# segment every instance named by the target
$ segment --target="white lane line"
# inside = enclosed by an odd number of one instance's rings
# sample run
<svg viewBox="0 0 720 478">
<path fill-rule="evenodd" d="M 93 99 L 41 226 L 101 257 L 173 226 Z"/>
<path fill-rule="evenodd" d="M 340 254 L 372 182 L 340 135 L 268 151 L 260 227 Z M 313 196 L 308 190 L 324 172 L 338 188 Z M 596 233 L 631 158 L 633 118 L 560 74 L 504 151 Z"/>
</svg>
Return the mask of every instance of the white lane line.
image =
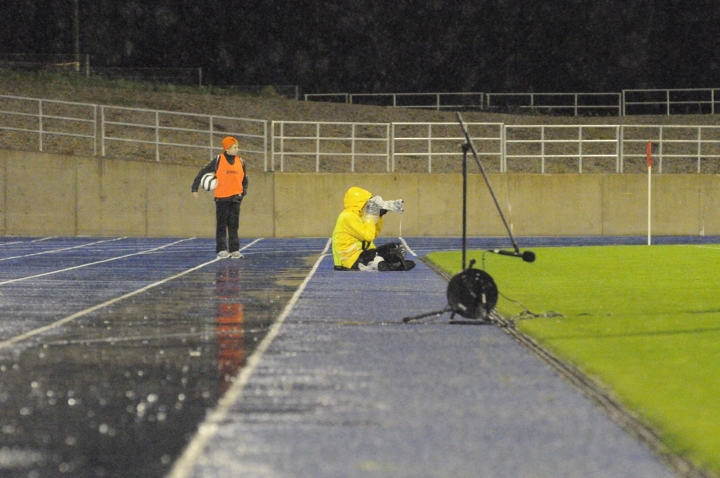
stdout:
<svg viewBox="0 0 720 478">
<path fill-rule="evenodd" d="M 16 241 L 10 242 L 0 243 L 0 246 L 3 246 L 13 244 L 20 244 L 31 243 L 40 242 L 55 238 L 57 236 L 51 236 L 47 237 L 26 241 Z"/>
<path fill-rule="evenodd" d="M 184 239 L 151 249 L 141 251 L 94 262 L 79 265 L 67 268 L 29 276 L 8 280 L 0 282 L 0 286 L 7 284 L 55 274 L 99 264 L 113 261 L 137 255 L 149 253 L 183 242 L 194 239 L 193 237 L 189 239 Z"/>
<path fill-rule="evenodd" d="M 0 342 L 0 349 L 27 339 L 34 336 L 55 328 L 95 311 L 146 291 L 172 280 L 183 276 L 217 261 L 225 259 L 216 258 L 172 276 L 148 285 L 139 289 L 73 314 L 46 326 L 41 327 L 4 341 Z M 247 248 L 261 240 L 263 238 L 259 238 L 246 246 L 243 249 Z M 175 243 L 185 241 L 191 239 L 184 239 Z M 172 244 L 168 244 L 163 248 Z"/>
<path fill-rule="evenodd" d="M 311 270 L 290 300 L 283 311 L 254 352 L 247 360 L 246 364 L 242 369 L 231 387 L 219 401 L 215 410 L 200 425 L 195 435 L 183 453 L 175 463 L 171 471 L 165 478 L 185 478 L 191 473 L 208 442 L 219 430 L 219 424 L 223 422 L 229 411 L 232 407 L 241 397 L 243 390 L 266 351 L 278 334 L 283 323 L 294 307 L 300 296 L 315 273 L 326 254 L 331 243 L 329 238 L 324 249 Z"/>
<path fill-rule="evenodd" d="M 117 238 L 98 241 L 90 243 L 83 244 L 75 246 L 71 246 L 52 250 L 34 253 L 22 255 L 3 258 L 0 258 L 0 261 L 2 261 L 20 258 L 35 256 L 39 255 L 56 253 L 62 251 L 80 248 L 98 244 L 103 243 L 116 241 L 121 240 L 126 238 L 125 237 Z"/>
<path fill-rule="evenodd" d="M 417 257 L 417 254 L 409 247 L 404 238 L 400 237 L 399 238 L 400 240 L 404 246 L 407 252 L 408 252 L 414 256 Z"/>
</svg>

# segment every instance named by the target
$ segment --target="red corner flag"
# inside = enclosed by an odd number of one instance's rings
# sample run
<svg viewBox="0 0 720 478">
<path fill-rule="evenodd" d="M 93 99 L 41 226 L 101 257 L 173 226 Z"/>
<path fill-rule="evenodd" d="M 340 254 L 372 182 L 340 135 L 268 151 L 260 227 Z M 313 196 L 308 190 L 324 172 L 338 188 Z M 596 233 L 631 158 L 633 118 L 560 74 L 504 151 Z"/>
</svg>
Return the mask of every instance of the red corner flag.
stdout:
<svg viewBox="0 0 720 478">
<path fill-rule="evenodd" d="M 653 164 L 652 155 L 652 142 L 648 141 L 646 148 L 647 166 L 649 168 L 651 168 Z"/>
</svg>

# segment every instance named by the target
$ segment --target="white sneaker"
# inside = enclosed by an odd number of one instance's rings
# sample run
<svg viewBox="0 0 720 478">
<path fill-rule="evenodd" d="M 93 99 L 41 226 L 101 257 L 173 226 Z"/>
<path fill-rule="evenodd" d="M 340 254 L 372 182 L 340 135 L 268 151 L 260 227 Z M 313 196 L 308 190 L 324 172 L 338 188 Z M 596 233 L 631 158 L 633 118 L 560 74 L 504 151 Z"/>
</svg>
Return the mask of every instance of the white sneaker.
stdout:
<svg viewBox="0 0 720 478">
<path fill-rule="evenodd" d="M 230 254 L 230 258 L 233 259 L 239 259 L 244 257 L 239 251 L 235 251 Z"/>
<path fill-rule="evenodd" d="M 226 258 L 230 257 L 230 253 L 227 251 L 221 251 L 217 254 L 217 258 Z"/>
</svg>

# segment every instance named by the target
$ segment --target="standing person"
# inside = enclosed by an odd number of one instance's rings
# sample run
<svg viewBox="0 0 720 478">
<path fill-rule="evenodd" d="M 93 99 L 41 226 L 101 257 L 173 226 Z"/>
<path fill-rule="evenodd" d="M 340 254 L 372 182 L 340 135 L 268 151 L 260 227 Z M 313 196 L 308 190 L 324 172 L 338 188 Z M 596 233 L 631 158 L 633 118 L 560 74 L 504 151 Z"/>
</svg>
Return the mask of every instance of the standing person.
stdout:
<svg viewBox="0 0 720 478">
<path fill-rule="evenodd" d="M 218 258 L 229 258 L 238 259 L 244 257 L 239 251 L 239 242 L 238 231 L 239 227 L 240 205 L 247 192 L 248 184 L 248 178 L 246 174 L 243 161 L 237 153 L 239 147 L 238 140 L 228 135 L 222 141 L 223 152 L 210 161 L 206 166 L 202 168 L 193 181 L 191 190 L 195 198 L 198 199 L 198 190 L 202 177 L 208 173 L 215 173 L 217 180 L 217 185 L 214 191 L 214 197 L 216 205 L 216 252 Z"/>
</svg>

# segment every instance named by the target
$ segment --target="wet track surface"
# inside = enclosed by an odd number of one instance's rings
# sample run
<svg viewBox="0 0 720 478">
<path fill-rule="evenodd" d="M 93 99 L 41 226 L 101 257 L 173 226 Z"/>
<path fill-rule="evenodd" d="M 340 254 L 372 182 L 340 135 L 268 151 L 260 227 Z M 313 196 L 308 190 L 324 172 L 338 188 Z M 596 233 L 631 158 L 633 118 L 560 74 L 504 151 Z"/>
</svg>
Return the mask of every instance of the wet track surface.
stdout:
<svg viewBox="0 0 720 478">
<path fill-rule="evenodd" d="M 447 284 L 422 262 L 408 274 L 403 272 L 366 274 L 333 271 L 330 256 L 320 260 L 310 280 L 235 400 L 218 420 L 216 431 L 204 443 L 204 452 L 177 469 L 171 478 L 372 477 L 470 477 L 669 478 L 675 474 L 544 363 L 494 325 L 449 325 L 447 315 L 419 323 L 403 324 L 402 317 L 443 308 Z M 431 240 L 407 240 L 412 249 L 431 247 Z M 472 242 L 487 247 L 492 242 Z"/>
<path fill-rule="evenodd" d="M 411 273 L 366 274 L 333 272 L 331 257 L 320 257 L 328 243 L 326 238 L 244 240 L 242 260 L 215 260 L 213 240 L 105 238 L 0 238 L 0 477 L 157 477 L 170 476 L 217 477 L 494 476 L 670 477 L 674 474 L 583 396 L 495 326 L 448 326 L 447 317 L 403 325 L 401 317 L 443 308 L 447 283 L 421 262 Z M 645 238 L 525 238 L 523 247 L 601 244 L 642 244 Z M 412 255 L 461 247 L 460 238 L 411 238 L 407 243 Z M 511 248 L 504 238 L 469 238 L 468 248 Z M 195 455 L 190 454 L 199 426 L 214 417 L 219 418 Z M 717 242 L 717 238 L 655 238 L 656 243 Z"/>
<path fill-rule="evenodd" d="M 17 477 L 157 477 L 164 476 L 209 410 L 214 407 L 325 246 L 326 239 L 307 241 L 295 248 L 282 241 L 262 240 L 247 248 L 244 259 L 214 261 L 214 242 L 209 240 L 53 239 L 33 242 L 29 239 L 4 238 L 0 250 L 0 476 Z M 35 334 L 31 331 L 68 319 L 65 323 Z"/>
</svg>

